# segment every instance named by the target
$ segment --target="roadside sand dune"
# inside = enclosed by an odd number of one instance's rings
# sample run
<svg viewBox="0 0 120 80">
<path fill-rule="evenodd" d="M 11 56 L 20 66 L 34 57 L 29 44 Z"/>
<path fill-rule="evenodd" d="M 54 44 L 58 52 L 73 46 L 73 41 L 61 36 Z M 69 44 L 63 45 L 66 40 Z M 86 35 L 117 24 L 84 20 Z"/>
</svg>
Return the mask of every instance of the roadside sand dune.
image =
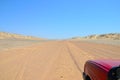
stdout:
<svg viewBox="0 0 120 80">
<path fill-rule="evenodd" d="M 74 37 L 71 39 L 97 39 L 97 40 L 101 39 L 114 40 L 120 40 L 120 33 L 108 33 L 110 34 L 106 34 L 96 35 L 91 35 L 83 37 Z"/>
<path fill-rule="evenodd" d="M 120 40 L 120 33 L 111 33 L 109 34 L 105 34 L 97 35 L 93 35 L 85 37 L 85 38 L 90 39 L 109 39 L 116 40 Z"/>
<path fill-rule="evenodd" d="M 42 40 L 42 38 L 39 38 L 31 36 L 25 36 L 17 34 L 8 33 L 4 32 L 0 32 L 0 39 L 21 39 L 25 40 L 23 39 L 32 40 Z"/>
<path fill-rule="evenodd" d="M 0 52 L 0 80 L 82 80 L 82 74 L 85 61 L 91 59 L 119 59 L 120 55 L 120 47 L 118 46 L 109 45 L 103 44 L 99 44 L 87 42 L 79 41 L 47 41 L 49 42 L 39 43 L 29 46 L 25 47 L 17 48 L 1 51 Z"/>
</svg>

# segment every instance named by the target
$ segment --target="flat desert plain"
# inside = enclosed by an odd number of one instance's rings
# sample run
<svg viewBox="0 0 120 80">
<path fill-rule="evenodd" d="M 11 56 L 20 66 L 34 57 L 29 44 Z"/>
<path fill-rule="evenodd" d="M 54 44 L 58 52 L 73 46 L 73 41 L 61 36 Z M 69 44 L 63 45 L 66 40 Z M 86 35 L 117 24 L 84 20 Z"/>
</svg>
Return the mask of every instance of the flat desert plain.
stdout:
<svg viewBox="0 0 120 80">
<path fill-rule="evenodd" d="M 88 41 L 72 41 L 68 40 L 54 41 L 46 41 L 42 42 L 38 41 L 32 41 L 28 42 L 22 41 L 15 41 L 11 42 L 6 40 L 6 42 L 3 42 L 5 41 L 0 42 L 0 80 L 82 80 L 82 74 L 85 62 L 88 60 L 101 59 L 120 59 L 120 46 L 119 44 L 115 45 L 111 44 L 107 44 L 100 42 L 100 43 Z"/>
</svg>

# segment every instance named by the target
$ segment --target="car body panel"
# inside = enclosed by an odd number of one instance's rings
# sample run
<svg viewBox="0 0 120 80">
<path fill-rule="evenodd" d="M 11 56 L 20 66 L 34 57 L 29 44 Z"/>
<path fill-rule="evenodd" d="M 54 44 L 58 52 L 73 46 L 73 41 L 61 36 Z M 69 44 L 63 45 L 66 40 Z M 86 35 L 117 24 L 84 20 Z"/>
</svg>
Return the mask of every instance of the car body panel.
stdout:
<svg viewBox="0 0 120 80">
<path fill-rule="evenodd" d="M 84 69 L 84 73 L 90 77 L 91 79 L 92 80 L 107 80 L 108 78 L 108 73 L 110 69 L 116 66 L 119 66 L 120 64 L 120 60 L 88 60 L 85 65 Z"/>
</svg>

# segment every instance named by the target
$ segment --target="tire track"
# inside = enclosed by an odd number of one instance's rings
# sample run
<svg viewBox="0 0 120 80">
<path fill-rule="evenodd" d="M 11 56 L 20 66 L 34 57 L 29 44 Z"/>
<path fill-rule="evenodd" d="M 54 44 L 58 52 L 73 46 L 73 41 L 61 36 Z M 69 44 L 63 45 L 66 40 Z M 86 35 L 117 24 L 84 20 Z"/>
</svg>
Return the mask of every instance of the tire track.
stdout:
<svg viewBox="0 0 120 80">
<path fill-rule="evenodd" d="M 81 74 L 83 73 L 79 66 L 72 53 L 68 45 L 67 44 L 67 49 L 70 56 L 76 66 L 76 67 Z"/>
<path fill-rule="evenodd" d="M 99 58 L 102 57 L 100 58 L 110 59 L 108 58 L 112 58 L 114 57 L 110 55 L 114 55 L 115 59 L 117 56 L 120 56 L 120 54 L 117 53 L 120 51 L 113 51 L 115 52 L 111 51 L 111 47 L 110 49 L 108 45 L 105 46 L 103 46 L 99 44 L 100 45 L 96 44 L 98 46 L 93 46 L 89 43 L 90 44 L 82 43 L 82 46 L 79 46 L 81 45 L 76 43 L 76 41 L 74 44 L 79 48 L 81 48 L 87 52 L 92 54 L 91 55 L 95 56 Z M 113 48 L 112 51 L 114 48 L 113 46 Z M 72 41 L 72 43 L 73 43 L 73 42 Z M 108 49 L 107 47 L 108 46 Z M 105 47 L 105 48 L 104 49 L 104 47 Z M 116 56 L 116 57 L 115 58 L 115 56 Z"/>
<path fill-rule="evenodd" d="M 88 47 L 83 47 L 85 46 L 80 47 L 76 45 L 76 47 L 77 47 L 83 50 L 87 53 L 92 55 L 96 58 L 109 58 L 108 55 L 106 57 L 105 54 L 100 54 L 103 52 L 101 51 L 100 51 L 94 48 L 95 49 Z"/>
<path fill-rule="evenodd" d="M 114 51 L 116 52 L 114 53 L 119 52 L 119 51 L 118 47 L 112 48 L 112 46 L 109 47 L 111 48 L 107 48 L 107 46 L 103 47 L 103 48 L 101 47 L 105 45 L 100 45 L 82 42 L 79 45 L 77 42 L 65 41 L 54 41 L 50 42 L 47 42 L 43 44 L 37 44 L 33 46 L 20 49 L 14 49 L 10 51 L 7 52 L 10 54 L 2 54 L 0 64 L 2 66 L 1 68 L 0 79 L 9 80 L 34 80 L 32 79 L 39 80 L 82 80 L 82 75 L 84 68 L 84 64 L 87 60 L 91 59 L 95 59 L 102 58 L 102 60 L 104 56 L 108 57 L 110 56 L 106 56 L 109 54 L 105 54 L 106 53 L 110 53 L 109 55 L 112 55 L 113 55 Z M 98 53 L 102 53 L 102 54 L 98 54 Z M 112 49 L 111 50 L 111 51 L 108 50 Z M 114 50 L 118 50 L 116 51 Z M 104 55 L 102 55 L 103 53 Z"/>
<path fill-rule="evenodd" d="M 27 66 L 29 61 L 31 59 L 33 53 L 36 53 L 37 50 L 37 48 L 32 48 L 33 49 L 29 48 L 27 49 L 28 51 L 27 51 L 28 52 L 22 55 L 23 56 L 22 59 L 20 60 L 21 64 L 20 64 L 20 68 L 15 78 L 15 80 L 24 80 L 23 78 L 25 77 L 23 77 L 24 76 L 25 71 L 27 69 Z M 29 53 L 30 52 L 30 53 Z M 36 55 L 36 54 L 35 54 Z M 21 61 L 22 60 L 22 61 Z"/>
<path fill-rule="evenodd" d="M 71 56 L 71 59 L 72 57 L 75 63 L 76 65 L 77 63 L 76 67 L 77 65 L 78 71 L 80 69 L 81 74 L 84 70 L 84 65 L 87 60 L 92 60 L 96 58 L 92 55 L 91 55 L 85 51 L 84 51 L 76 46 L 76 45 L 70 42 L 67 42 L 67 46 Z M 79 67 L 80 68 L 78 68 L 78 67 Z"/>
<path fill-rule="evenodd" d="M 71 42 L 68 43 L 70 43 L 77 49 L 79 53 L 84 55 L 85 56 L 89 58 L 87 59 L 94 59 L 96 57 L 92 55 L 91 56 L 90 52 L 87 52 L 86 49 L 88 50 L 88 48 L 85 49 L 81 48 L 75 44 Z"/>
<path fill-rule="evenodd" d="M 18 73 L 17 74 L 15 78 L 15 80 L 23 80 L 23 76 L 25 72 L 26 66 L 28 62 L 28 58 L 30 58 L 30 53 L 28 57 L 28 55 L 25 55 L 23 58 L 23 62 L 22 60 L 21 66 Z"/>
</svg>

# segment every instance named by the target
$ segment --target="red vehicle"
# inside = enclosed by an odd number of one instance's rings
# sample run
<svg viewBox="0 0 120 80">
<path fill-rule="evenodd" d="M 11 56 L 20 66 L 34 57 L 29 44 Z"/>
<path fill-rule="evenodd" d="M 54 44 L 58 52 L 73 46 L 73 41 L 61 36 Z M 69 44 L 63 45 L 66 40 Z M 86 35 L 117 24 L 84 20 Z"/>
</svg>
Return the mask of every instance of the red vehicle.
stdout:
<svg viewBox="0 0 120 80">
<path fill-rule="evenodd" d="M 83 76 L 84 80 L 120 80 L 120 60 L 90 60 L 86 62 L 84 68 Z"/>
</svg>

